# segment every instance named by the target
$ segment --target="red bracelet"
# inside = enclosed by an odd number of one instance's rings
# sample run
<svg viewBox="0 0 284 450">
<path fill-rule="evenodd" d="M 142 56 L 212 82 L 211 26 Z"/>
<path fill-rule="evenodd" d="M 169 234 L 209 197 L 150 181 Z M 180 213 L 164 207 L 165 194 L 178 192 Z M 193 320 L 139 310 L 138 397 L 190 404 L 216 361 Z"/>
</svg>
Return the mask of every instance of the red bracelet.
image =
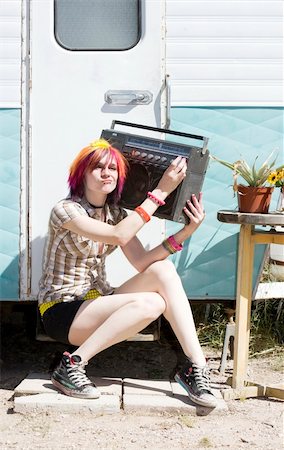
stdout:
<svg viewBox="0 0 284 450">
<path fill-rule="evenodd" d="M 183 245 L 178 243 L 177 242 L 174 237 L 173 235 L 172 235 L 167 238 L 169 239 L 167 239 L 171 246 L 177 251 L 181 251 L 183 249 Z"/>
<path fill-rule="evenodd" d="M 151 218 L 149 214 L 140 206 L 139 206 L 135 208 L 135 212 L 137 212 L 140 216 L 146 223 L 150 221 Z"/>
<path fill-rule="evenodd" d="M 160 206 L 164 206 L 165 205 L 165 201 L 162 200 L 157 197 L 151 192 L 147 192 L 147 197 L 151 199 L 152 201 Z"/>
</svg>

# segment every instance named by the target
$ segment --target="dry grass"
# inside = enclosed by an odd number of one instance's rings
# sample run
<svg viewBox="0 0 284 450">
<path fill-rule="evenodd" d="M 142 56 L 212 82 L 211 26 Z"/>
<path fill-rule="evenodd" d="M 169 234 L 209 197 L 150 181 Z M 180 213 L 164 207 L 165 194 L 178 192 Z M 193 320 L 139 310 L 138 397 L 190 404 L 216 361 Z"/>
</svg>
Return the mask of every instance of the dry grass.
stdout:
<svg viewBox="0 0 284 450">
<path fill-rule="evenodd" d="M 284 299 L 272 299 L 257 302 L 253 302 L 251 318 L 250 351 L 250 355 L 260 354 L 267 350 L 272 353 L 282 351 L 284 340 Z M 196 309 L 193 305 L 193 311 L 197 327 L 198 336 L 201 344 L 220 350 L 223 346 L 225 330 L 227 322 L 227 318 L 222 305 L 214 304 L 210 306 L 210 311 L 206 321 L 200 321 L 202 314 L 201 309 Z M 204 306 L 203 311 L 204 314 Z"/>
</svg>

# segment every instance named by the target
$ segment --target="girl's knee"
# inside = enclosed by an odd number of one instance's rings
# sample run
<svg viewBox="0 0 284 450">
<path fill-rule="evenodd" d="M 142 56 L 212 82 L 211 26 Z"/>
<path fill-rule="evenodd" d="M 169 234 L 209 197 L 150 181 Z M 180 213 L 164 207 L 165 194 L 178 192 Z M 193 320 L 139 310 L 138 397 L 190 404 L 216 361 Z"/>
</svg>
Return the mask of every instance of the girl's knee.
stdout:
<svg viewBox="0 0 284 450">
<path fill-rule="evenodd" d="M 166 305 L 164 299 L 158 294 L 154 292 L 148 292 L 150 293 L 145 293 L 141 295 L 141 297 L 137 300 L 136 304 L 141 310 L 145 319 L 155 320 L 156 319 L 161 315 L 163 314 L 166 308 Z"/>
<path fill-rule="evenodd" d="M 178 275 L 176 269 L 172 261 L 168 260 L 164 260 L 162 261 L 158 261 L 150 265 L 146 270 L 148 273 L 152 273 L 153 274 L 160 279 L 166 279 L 179 276 Z"/>
</svg>

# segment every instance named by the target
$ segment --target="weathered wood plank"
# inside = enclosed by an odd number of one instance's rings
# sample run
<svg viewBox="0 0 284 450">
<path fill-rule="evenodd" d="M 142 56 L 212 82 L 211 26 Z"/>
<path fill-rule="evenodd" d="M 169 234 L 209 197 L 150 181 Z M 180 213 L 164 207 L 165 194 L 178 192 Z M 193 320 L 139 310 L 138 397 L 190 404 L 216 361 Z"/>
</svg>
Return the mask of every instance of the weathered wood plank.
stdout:
<svg viewBox="0 0 284 450">
<path fill-rule="evenodd" d="M 284 226 L 284 214 L 276 214 L 270 213 L 266 214 L 250 213 L 244 213 L 236 211 L 222 210 L 217 212 L 217 217 L 219 221 L 227 223 L 242 224 L 261 225 L 280 226 Z"/>
<path fill-rule="evenodd" d="M 234 347 L 234 364 L 232 384 L 232 388 L 240 388 L 244 385 L 244 381 L 247 375 L 247 370 L 249 343 L 252 289 L 253 259 L 254 261 L 254 246 L 251 240 L 251 225 L 241 225 L 238 255 L 238 262 L 237 275 L 238 273 L 236 300 L 236 323 Z"/>
<path fill-rule="evenodd" d="M 255 397 L 260 397 L 265 396 L 265 387 L 263 386 L 248 386 L 244 387 L 235 389 L 223 389 L 221 392 L 224 399 L 225 400 L 243 399 Z"/>
</svg>

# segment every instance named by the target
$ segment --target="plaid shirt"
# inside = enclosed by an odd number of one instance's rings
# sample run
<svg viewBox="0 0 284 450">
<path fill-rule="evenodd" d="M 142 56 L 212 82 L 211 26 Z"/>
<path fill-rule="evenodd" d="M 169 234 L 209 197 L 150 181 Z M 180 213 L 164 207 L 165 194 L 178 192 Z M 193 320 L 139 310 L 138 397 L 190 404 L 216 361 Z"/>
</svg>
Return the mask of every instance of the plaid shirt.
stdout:
<svg viewBox="0 0 284 450">
<path fill-rule="evenodd" d="M 79 235 L 68 230 L 62 227 L 65 223 L 81 215 L 90 217 L 96 219 L 100 219 L 97 210 L 84 198 L 76 198 L 76 202 L 69 198 L 64 199 L 57 203 L 51 212 L 49 223 L 49 231 L 45 249 L 43 268 L 43 274 L 39 286 L 40 288 L 38 298 L 39 304 L 46 303 L 55 300 L 71 301 L 75 299 L 82 299 L 90 289 L 96 289 L 103 295 L 107 295 L 112 293 L 113 289 L 106 280 L 105 263 L 105 258 L 117 247 L 113 245 L 104 244 L 101 255 L 99 252 L 99 243 Z M 121 221 L 128 214 L 121 207 L 105 205 L 105 211 L 106 223 L 114 225 Z"/>
</svg>

